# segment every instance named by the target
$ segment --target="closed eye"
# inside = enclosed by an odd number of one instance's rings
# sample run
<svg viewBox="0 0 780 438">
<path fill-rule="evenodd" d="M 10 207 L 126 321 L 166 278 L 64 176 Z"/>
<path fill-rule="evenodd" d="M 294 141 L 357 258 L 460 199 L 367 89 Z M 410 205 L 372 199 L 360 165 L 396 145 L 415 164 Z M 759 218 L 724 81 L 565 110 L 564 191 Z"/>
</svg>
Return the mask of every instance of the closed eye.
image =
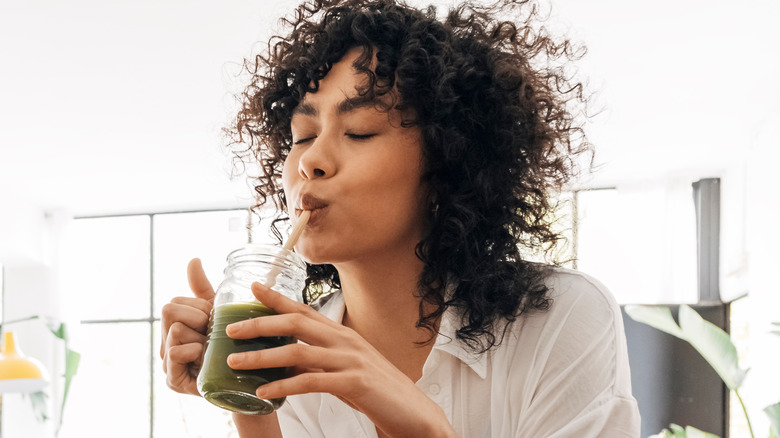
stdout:
<svg viewBox="0 0 780 438">
<path fill-rule="evenodd" d="M 347 133 L 346 136 L 353 140 L 366 140 L 371 138 L 375 136 L 377 134 L 357 134 Z"/>
<path fill-rule="evenodd" d="M 306 138 L 300 139 L 296 141 L 294 141 L 294 144 L 297 145 L 306 143 L 311 141 L 316 137 L 308 137 Z"/>
</svg>

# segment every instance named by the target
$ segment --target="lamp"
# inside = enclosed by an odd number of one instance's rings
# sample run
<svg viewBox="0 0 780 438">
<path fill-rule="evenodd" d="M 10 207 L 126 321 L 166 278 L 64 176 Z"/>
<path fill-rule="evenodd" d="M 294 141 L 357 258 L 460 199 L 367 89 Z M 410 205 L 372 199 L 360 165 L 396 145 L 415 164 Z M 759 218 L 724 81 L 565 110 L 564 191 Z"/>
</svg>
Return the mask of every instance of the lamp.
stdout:
<svg viewBox="0 0 780 438">
<path fill-rule="evenodd" d="M 25 358 L 16 345 L 13 332 L 5 332 L 2 352 L 0 355 L 0 393 L 21 392 L 34 392 L 42 390 L 48 383 L 46 377 L 47 373 L 44 367 L 40 362 L 33 358 Z"/>
</svg>

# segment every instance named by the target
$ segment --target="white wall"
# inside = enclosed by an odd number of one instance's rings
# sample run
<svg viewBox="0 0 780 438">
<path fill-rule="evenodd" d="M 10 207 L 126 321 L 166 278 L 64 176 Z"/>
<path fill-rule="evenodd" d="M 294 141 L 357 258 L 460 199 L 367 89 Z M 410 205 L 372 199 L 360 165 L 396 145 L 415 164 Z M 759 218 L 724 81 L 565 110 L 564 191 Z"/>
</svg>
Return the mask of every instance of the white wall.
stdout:
<svg viewBox="0 0 780 438">
<path fill-rule="evenodd" d="M 0 214 L 0 263 L 6 266 L 13 266 L 43 263 L 45 255 L 44 250 L 46 237 L 45 214 L 40 208 L 24 200 L 10 197 L 6 195 L 0 195 L 0 203 L 3 207 L 3 214 Z"/>
<path fill-rule="evenodd" d="M 743 396 L 746 400 L 755 432 L 759 436 L 765 435 L 768 428 L 768 423 L 761 409 L 780 400 L 780 377 L 777 372 L 780 361 L 780 337 L 769 333 L 772 321 L 780 321 L 780 288 L 778 281 L 778 274 L 780 267 L 780 200 L 780 184 L 778 168 L 780 161 L 780 110 L 766 115 L 760 131 L 750 144 L 747 171 L 746 206 L 745 210 L 746 226 L 744 230 L 748 255 L 747 272 L 749 295 L 745 305 L 750 317 L 749 335 L 746 347 L 748 354 L 748 363 L 742 365 L 751 368 L 746 379 Z"/>
</svg>

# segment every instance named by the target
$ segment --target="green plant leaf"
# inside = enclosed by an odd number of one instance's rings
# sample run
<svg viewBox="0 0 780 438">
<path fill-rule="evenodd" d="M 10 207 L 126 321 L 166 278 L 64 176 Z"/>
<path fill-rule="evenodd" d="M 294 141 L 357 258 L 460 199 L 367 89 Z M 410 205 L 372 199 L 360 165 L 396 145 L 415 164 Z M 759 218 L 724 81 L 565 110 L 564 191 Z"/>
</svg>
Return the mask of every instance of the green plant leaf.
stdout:
<svg viewBox="0 0 780 438">
<path fill-rule="evenodd" d="M 626 312 L 632 319 L 649 325 L 657 329 L 686 341 L 694 347 L 718 374 L 730 390 L 738 388 L 742 383 L 747 371 L 739 368 L 737 352 L 728 334 L 713 324 L 705 320 L 696 312 L 687 305 L 681 305 L 679 312 L 680 326 L 675 321 L 668 307 L 656 306 L 642 306 L 632 305 L 625 308 Z"/>
<path fill-rule="evenodd" d="M 675 434 L 667 429 L 663 429 L 662 431 L 657 434 L 649 436 L 648 438 L 675 438 Z"/>
<path fill-rule="evenodd" d="M 47 327 L 55 337 L 67 341 L 67 333 L 65 324 L 61 322 L 54 318 L 47 316 L 40 317 L 44 322 Z"/>
<path fill-rule="evenodd" d="M 691 426 L 687 426 L 684 428 L 676 424 L 671 424 L 670 427 L 671 431 L 665 428 L 662 432 L 647 438 L 719 438 L 718 436 L 701 430 Z"/>
<path fill-rule="evenodd" d="M 718 436 L 707 432 L 705 432 L 691 426 L 686 426 L 685 433 L 687 438 L 719 438 Z"/>
<path fill-rule="evenodd" d="M 676 424 L 671 424 L 670 427 L 672 429 L 674 438 L 687 438 L 687 434 L 685 429 L 684 429 L 680 426 Z"/>
<path fill-rule="evenodd" d="M 652 327 L 679 338 L 688 341 L 680 328 L 674 320 L 668 307 L 635 305 L 627 305 L 625 308 L 626 313 L 635 321 L 646 324 Z"/>
<path fill-rule="evenodd" d="M 65 380 L 63 395 L 60 411 L 60 421 L 57 430 L 58 433 L 60 426 L 61 428 L 63 416 L 71 382 L 77 371 L 79 366 L 81 356 L 80 353 L 74 351 L 66 347 L 66 358 L 64 378 Z"/>
<path fill-rule="evenodd" d="M 765 408 L 764 411 L 770 419 L 771 429 L 773 436 L 780 437 L 780 402 Z"/>
<path fill-rule="evenodd" d="M 25 395 L 30 399 L 34 415 L 38 421 L 45 421 L 49 419 L 46 401 L 46 399 L 48 396 L 45 392 L 41 391 L 36 391 Z"/>
<path fill-rule="evenodd" d="M 780 330 L 774 330 L 770 332 L 776 335 L 780 336 Z M 780 322 L 773 322 L 772 325 L 776 326 L 776 327 L 780 328 Z"/>
<path fill-rule="evenodd" d="M 716 371 L 729 389 L 733 390 L 740 387 L 745 377 L 747 371 L 739 368 L 737 351 L 728 334 L 717 326 L 703 319 L 700 315 L 687 305 L 681 305 L 679 311 L 680 327 L 688 341 Z"/>
</svg>

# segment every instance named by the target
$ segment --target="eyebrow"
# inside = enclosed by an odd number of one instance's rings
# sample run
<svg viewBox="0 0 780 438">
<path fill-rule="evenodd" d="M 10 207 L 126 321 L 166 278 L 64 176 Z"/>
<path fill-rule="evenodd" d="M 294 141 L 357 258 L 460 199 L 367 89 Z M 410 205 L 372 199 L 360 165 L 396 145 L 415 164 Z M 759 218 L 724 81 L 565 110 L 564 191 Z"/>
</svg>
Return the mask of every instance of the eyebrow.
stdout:
<svg viewBox="0 0 780 438">
<path fill-rule="evenodd" d="M 355 97 L 347 97 L 336 105 L 336 110 L 339 115 L 354 111 L 358 109 L 369 107 L 374 107 L 376 103 L 375 99 L 370 99 L 363 96 L 359 96 Z M 319 112 L 317 108 L 311 104 L 306 102 L 300 102 L 293 110 L 292 114 L 294 115 L 299 114 L 309 116 L 317 116 Z"/>
</svg>

